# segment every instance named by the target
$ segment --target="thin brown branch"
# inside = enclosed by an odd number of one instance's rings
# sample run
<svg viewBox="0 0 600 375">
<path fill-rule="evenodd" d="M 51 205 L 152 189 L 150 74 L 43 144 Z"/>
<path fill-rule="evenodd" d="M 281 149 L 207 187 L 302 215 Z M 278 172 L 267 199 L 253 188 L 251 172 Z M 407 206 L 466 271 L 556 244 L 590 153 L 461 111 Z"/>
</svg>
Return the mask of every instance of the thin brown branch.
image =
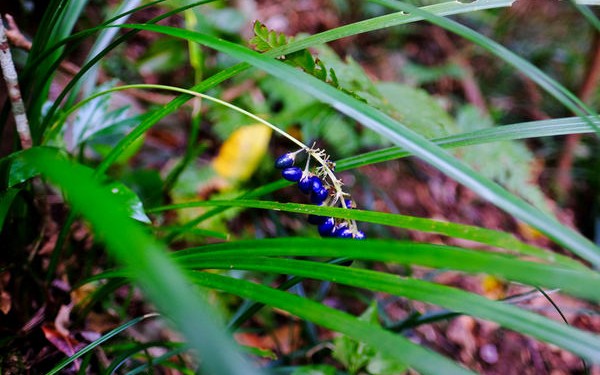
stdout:
<svg viewBox="0 0 600 375">
<path fill-rule="evenodd" d="M 463 70 L 464 74 L 460 82 L 464 93 L 467 100 L 476 107 L 483 113 L 487 113 L 488 111 L 484 97 L 475 78 L 472 68 L 467 59 L 463 57 L 445 31 L 442 29 L 435 27 L 432 30 L 432 35 L 439 45 L 444 51 L 450 60 L 460 67 Z"/>
<path fill-rule="evenodd" d="M 21 32 L 12 16 L 6 14 L 8 28 L 6 31 L 6 35 L 11 45 L 30 52 L 32 44 Z M 140 90 L 132 89 L 134 90 L 128 90 L 129 94 L 137 99 L 148 103 L 155 104 L 164 105 L 172 101 L 175 97 L 171 95 L 162 94 Z M 74 76 L 80 71 L 80 67 L 68 61 L 62 61 L 59 66 L 59 70 L 69 75 Z M 108 79 L 104 77 L 99 77 L 99 83 L 105 82 Z"/>
<path fill-rule="evenodd" d="M 581 138 L 581 134 L 569 134 L 566 138 L 560 158 L 558 162 L 556 180 L 556 186 L 560 197 L 568 196 L 573 183 L 571 170 L 574 160 L 574 154 Z M 588 103 L 592 97 L 600 79 L 600 36 L 596 33 L 592 50 L 590 52 L 591 56 L 589 65 L 586 72 L 585 77 L 579 92 L 579 97 L 583 102 Z"/>
<path fill-rule="evenodd" d="M 32 147 L 32 139 L 28 120 L 18 81 L 18 76 L 12 58 L 7 34 L 11 34 L 11 39 L 16 41 L 19 46 L 27 45 L 17 35 L 21 35 L 13 19 L 10 15 L 6 16 L 10 30 L 5 30 L 1 16 L 0 19 L 0 65 L 8 91 L 8 96 L 11 104 L 17 132 L 23 149 L 28 149 Z M 35 177 L 32 181 L 32 185 L 36 198 L 35 200 L 40 212 L 42 219 L 42 226 L 41 231 L 44 239 L 49 238 L 56 232 L 56 224 L 52 219 L 50 213 L 50 208 L 44 186 L 39 178 Z M 36 244 L 33 244 L 31 254 L 32 257 L 37 253 L 37 249 L 41 241 Z M 36 320 L 30 320 L 31 328 L 35 326 Z M 44 308 L 39 311 L 43 314 Z M 31 48 L 31 42 L 27 46 Z M 26 330 L 28 325 L 22 329 Z"/>
<path fill-rule="evenodd" d="M 28 121 L 18 82 L 18 78 L 12 57 L 6 33 L 3 25 L 3 21 L 0 16 L 0 65 L 7 88 L 9 100 L 10 100 L 16 125 L 17 132 L 20 138 L 22 149 L 29 149 L 32 145 L 32 140 Z"/>
</svg>

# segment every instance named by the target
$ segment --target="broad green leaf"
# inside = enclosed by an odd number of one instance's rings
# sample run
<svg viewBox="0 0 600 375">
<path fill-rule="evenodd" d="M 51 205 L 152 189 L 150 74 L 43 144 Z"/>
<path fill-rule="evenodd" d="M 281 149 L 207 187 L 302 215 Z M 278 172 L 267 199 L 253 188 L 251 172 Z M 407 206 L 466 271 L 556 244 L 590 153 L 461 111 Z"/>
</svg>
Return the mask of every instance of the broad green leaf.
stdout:
<svg viewBox="0 0 600 375">
<path fill-rule="evenodd" d="M 39 174 L 39 171 L 33 166 L 23 161 L 22 156 L 25 151 L 18 151 L 0 160 L 0 170 L 3 177 L 2 182 L 6 181 L 6 186 L 2 186 L 5 188 L 10 188 L 25 182 Z"/>
<path fill-rule="evenodd" d="M 143 205 L 141 201 L 137 195 L 133 191 L 123 184 L 119 182 L 112 182 L 104 187 L 109 191 L 121 201 L 127 211 L 128 215 L 132 218 L 143 223 L 151 224 L 151 221 L 145 213 Z"/>
</svg>

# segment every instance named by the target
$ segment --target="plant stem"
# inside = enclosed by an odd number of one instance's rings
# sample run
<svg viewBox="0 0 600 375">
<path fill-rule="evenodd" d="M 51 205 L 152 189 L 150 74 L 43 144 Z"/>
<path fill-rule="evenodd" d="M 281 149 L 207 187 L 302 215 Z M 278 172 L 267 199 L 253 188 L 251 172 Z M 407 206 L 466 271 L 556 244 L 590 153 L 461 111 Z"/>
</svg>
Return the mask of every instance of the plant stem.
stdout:
<svg viewBox="0 0 600 375">
<path fill-rule="evenodd" d="M 226 101 L 201 93 L 176 87 L 156 84 L 133 84 L 129 85 L 118 86 L 90 96 L 68 109 L 59 120 L 52 131 L 58 132 L 63 123 L 69 115 L 86 103 L 100 96 L 116 91 L 135 89 L 153 89 L 168 90 L 183 93 L 207 100 L 227 107 L 245 115 L 268 127 L 297 145 L 311 157 L 315 159 L 321 166 L 324 172 L 329 178 L 336 191 L 336 195 L 335 199 L 340 199 L 343 208 L 347 208 L 344 199 L 344 195 L 348 195 L 342 191 L 342 183 L 336 177 L 328 164 L 328 157 L 326 157 L 324 151 L 308 146 L 276 126 L 256 115 Z M 350 223 L 351 228 L 356 229 L 356 224 L 352 220 Z"/>
<path fill-rule="evenodd" d="M 0 65 L 7 88 L 8 96 L 12 106 L 14 119 L 16 124 L 16 129 L 19 136 L 22 148 L 25 149 L 31 148 L 32 142 L 30 129 L 24 105 L 19 87 L 17 73 L 13 61 L 2 19 L 0 16 Z"/>
</svg>

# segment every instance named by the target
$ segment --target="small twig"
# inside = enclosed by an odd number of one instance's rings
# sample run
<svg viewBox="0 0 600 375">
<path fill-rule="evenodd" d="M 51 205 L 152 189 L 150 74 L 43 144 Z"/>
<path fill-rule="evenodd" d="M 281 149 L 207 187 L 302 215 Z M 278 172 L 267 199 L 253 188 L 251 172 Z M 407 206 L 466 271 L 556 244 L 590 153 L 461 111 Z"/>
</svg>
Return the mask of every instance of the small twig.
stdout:
<svg viewBox="0 0 600 375">
<path fill-rule="evenodd" d="M 485 99 L 474 76 L 473 70 L 467 59 L 458 52 L 454 44 L 447 34 L 445 30 L 435 27 L 432 30 L 432 35 L 439 45 L 444 51 L 450 60 L 460 67 L 463 70 L 464 74 L 460 82 L 465 95 L 466 99 L 483 113 L 488 113 Z"/>
<path fill-rule="evenodd" d="M 5 32 L 7 38 L 12 46 L 28 51 L 30 51 L 32 46 L 31 42 L 22 34 L 12 16 L 6 13 L 6 16 L 8 27 Z M 139 100 L 153 104 L 165 105 L 174 99 L 174 96 L 156 93 L 146 92 L 139 90 L 131 90 L 129 94 Z M 80 67 L 68 61 L 61 61 L 58 68 L 62 72 L 72 76 L 75 76 L 80 71 Z M 105 76 L 98 79 L 100 83 L 104 82 L 108 80 Z"/>
<path fill-rule="evenodd" d="M 569 134 L 566 138 L 563 151 L 558 162 L 556 181 L 556 186 L 560 197 L 569 196 L 569 191 L 572 185 L 572 180 L 571 171 L 574 158 L 574 152 L 581 138 L 581 134 Z M 591 52 L 591 59 L 582 85 L 579 94 L 580 99 L 584 102 L 589 102 L 595 91 L 600 78 L 600 37 L 597 33 L 594 39 L 593 48 Z"/>
<path fill-rule="evenodd" d="M 32 43 L 22 34 L 15 21 L 13 17 L 9 14 L 4 14 L 7 21 L 8 26 L 5 32 L 9 42 L 14 47 L 23 49 L 27 50 L 31 50 Z"/>
<path fill-rule="evenodd" d="M 10 15 L 6 15 L 10 30 L 5 30 L 1 16 L 0 19 L 0 65 L 8 91 L 8 96 L 11 104 L 16 125 L 16 129 L 20 139 L 21 147 L 25 150 L 32 147 L 32 140 L 29 123 L 27 118 L 26 111 L 19 86 L 17 73 L 12 58 L 7 36 L 11 34 L 11 41 L 20 46 L 24 45 L 31 49 L 31 43 L 25 43 L 26 39 L 22 36 L 13 19 Z M 52 219 L 50 212 L 50 207 L 44 186 L 41 180 L 37 177 L 32 179 L 32 187 L 36 197 L 35 201 L 39 209 L 42 220 L 41 228 L 42 238 L 47 240 L 51 238 L 56 231 L 56 224 Z M 32 319 L 22 330 L 30 329 L 41 322 L 44 318 L 44 309 L 40 309 L 39 321 Z M 43 242 L 41 241 L 31 246 L 31 258 L 37 254 L 38 246 Z M 18 38 L 20 34 L 22 38 Z"/>
<path fill-rule="evenodd" d="M 8 96 L 12 106 L 17 132 L 20 138 L 22 149 L 32 148 L 32 141 L 30 129 L 18 82 L 18 76 L 13 62 L 11 53 L 6 34 L 1 17 L 0 18 L 0 66 L 2 70 L 8 93 Z"/>
</svg>

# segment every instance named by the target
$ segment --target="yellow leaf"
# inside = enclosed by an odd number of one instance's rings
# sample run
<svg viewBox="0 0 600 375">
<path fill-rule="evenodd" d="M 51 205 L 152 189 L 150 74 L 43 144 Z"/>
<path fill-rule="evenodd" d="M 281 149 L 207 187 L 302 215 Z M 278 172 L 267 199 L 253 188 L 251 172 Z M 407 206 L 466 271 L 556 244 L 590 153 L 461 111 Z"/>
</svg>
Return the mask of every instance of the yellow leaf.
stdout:
<svg viewBox="0 0 600 375">
<path fill-rule="evenodd" d="M 495 277 L 490 275 L 486 275 L 482 281 L 482 285 L 484 293 L 488 298 L 499 299 L 504 297 L 505 287 L 505 283 L 501 280 Z"/>
<path fill-rule="evenodd" d="M 529 225 L 521 222 L 517 222 L 518 230 L 520 234 L 528 240 L 538 240 L 544 238 L 545 238 L 544 234 L 540 232 L 536 229 Z"/>
<path fill-rule="evenodd" d="M 230 136 L 222 145 L 217 156 L 213 161 L 213 166 L 216 172 L 222 177 L 233 182 L 240 182 L 248 180 L 258 167 L 267 150 L 268 145 L 272 131 L 271 129 L 261 124 L 254 124 L 241 127 L 234 132 Z"/>
</svg>

